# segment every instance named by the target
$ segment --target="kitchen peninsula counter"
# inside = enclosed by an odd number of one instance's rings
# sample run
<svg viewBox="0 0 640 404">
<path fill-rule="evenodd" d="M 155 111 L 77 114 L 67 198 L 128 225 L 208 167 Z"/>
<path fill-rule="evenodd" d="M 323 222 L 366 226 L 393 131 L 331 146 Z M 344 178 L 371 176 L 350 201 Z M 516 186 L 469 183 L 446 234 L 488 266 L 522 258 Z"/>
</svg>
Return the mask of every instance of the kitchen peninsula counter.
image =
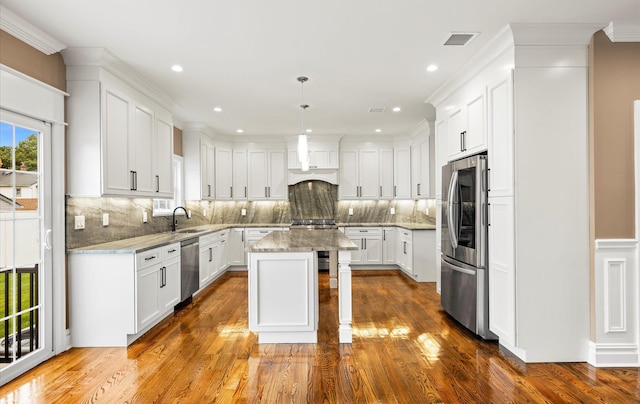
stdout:
<svg viewBox="0 0 640 404">
<path fill-rule="evenodd" d="M 338 266 L 337 281 L 339 309 L 338 337 L 340 343 L 352 343 L 351 267 L 350 269 L 351 251 L 359 248 L 337 229 L 293 229 L 285 231 L 275 231 L 266 236 L 248 249 L 249 255 L 249 329 L 258 333 L 259 343 L 316 343 L 319 317 L 317 251 L 338 251 Z"/>
</svg>

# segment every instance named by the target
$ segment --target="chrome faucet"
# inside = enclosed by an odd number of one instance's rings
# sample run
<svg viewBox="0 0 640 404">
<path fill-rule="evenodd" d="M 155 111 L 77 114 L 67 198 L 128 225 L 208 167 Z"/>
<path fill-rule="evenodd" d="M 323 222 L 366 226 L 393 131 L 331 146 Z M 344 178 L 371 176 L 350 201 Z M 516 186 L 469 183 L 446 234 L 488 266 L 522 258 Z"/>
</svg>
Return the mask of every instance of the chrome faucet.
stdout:
<svg viewBox="0 0 640 404">
<path fill-rule="evenodd" d="M 172 232 L 175 232 L 176 230 L 176 223 L 177 225 L 176 218 L 176 212 L 178 209 L 182 209 L 185 213 L 186 219 L 190 219 L 189 215 L 186 209 L 182 206 L 179 206 L 174 209 L 172 217 Z"/>
</svg>

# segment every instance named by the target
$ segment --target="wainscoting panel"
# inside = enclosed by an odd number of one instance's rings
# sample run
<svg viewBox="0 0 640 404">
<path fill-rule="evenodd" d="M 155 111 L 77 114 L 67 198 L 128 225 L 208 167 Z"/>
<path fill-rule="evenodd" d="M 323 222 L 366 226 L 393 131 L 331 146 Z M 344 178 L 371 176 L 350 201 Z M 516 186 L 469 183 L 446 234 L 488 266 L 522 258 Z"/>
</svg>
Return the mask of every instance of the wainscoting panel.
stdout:
<svg viewBox="0 0 640 404">
<path fill-rule="evenodd" d="M 638 327 L 640 316 L 639 297 L 638 241 L 629 239 L 605 239 L 596 241 L 595 250 L 595 341 L 591 341 L 589 345 L 589 364 L 600 367 L 629 366 L 635 367 L 640 366 L 640 337 Z"/>
</svg>

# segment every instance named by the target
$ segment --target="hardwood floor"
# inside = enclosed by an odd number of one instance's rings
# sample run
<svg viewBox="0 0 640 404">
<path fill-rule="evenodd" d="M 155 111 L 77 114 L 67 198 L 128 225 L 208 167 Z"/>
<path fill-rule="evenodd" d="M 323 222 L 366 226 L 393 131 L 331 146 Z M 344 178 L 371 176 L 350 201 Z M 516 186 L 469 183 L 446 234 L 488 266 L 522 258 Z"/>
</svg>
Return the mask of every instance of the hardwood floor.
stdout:
<svg viewBox="0 0 640 404">
<path fill-rule="evenodd" d="M 464 330 L 442 311 L 434 284 L 415 283 L 396 271 L 354 271 L 353 276 L 353 344 L 337 344 L 337 291 L 328 289 L 328 274 L 320 273 L 320 327 L 318 344 L 257 344 L 257 337 L 247 330 L 247 273 L 230 272 L 194 299 L 194 303 L 156 327 L 128 348 L 77 348 L 60 355 L 0 388 L 0 402 L 59 403 L 181 402 L 186 403 L 222 402 L 399 403 L 474 403 L 528 402 L 621 403 L 640 402 L 640 377 L 638 369 L 598 369 L 583 363 L 555 364 L 525 364 L 500 349 L 497 343 L 481 341 Z"/>
</svg>

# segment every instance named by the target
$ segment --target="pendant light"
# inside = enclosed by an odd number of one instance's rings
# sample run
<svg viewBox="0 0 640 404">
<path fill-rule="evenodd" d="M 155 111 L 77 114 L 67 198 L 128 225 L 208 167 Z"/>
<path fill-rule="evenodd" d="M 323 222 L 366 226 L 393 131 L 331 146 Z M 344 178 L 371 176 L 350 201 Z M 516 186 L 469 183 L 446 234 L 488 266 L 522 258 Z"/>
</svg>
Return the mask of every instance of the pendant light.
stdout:
<svg viewBox="0 0 640 404">
<path fill-rule="evenodd" d="M 305 131 L 304 120 L 304 114 L 305 110 L 310 106 L 304 103 L 304 82 L 308 81 L 308 77 L 301 76 L 296 79 L 301 83 L 301 100 L 302 102 L 300 106 L 302 110 L 301 117 L 301 131 L 298 137 L 298 156 L 301 166 L 302 171 L 308 171 L 309 169 L 308 142 L 308 138 Z"/>
</svg>

